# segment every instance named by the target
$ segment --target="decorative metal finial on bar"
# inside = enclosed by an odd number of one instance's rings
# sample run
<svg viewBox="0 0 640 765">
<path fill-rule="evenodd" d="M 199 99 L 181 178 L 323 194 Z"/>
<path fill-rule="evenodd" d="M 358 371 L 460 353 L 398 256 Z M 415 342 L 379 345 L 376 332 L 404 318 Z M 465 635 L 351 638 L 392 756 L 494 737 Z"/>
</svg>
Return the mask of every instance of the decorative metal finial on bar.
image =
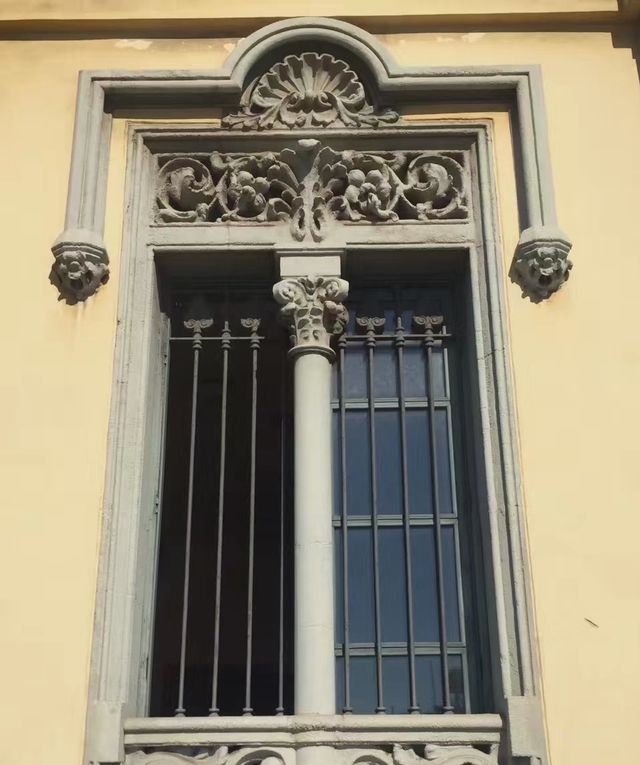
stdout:
<svg viewBox="0 0 640 765">
<path fill-rule="evenodd" d="M 398 390 L 398 398 L 400 421 L 400 445 L 402 492 L 402 513 L 406 586 L 407 628 L 409 663 L 409 713 L 416 714 L 420 712 L 417 695 L 415 634 L 414 627 L 413 588 L 413 574 L 411 540 L 411 514 L 409 495 L 406 401 L 404 370 L 405 332 L 402 320 L 402 315 L 398 311 L 394 335 L 394 344 L 396 351 Z"/>
<path fill-rule="evenodd" d="M 253 615 L 254 581 L 255 537 L 255 506 L 256 484 L 256 444 L 257 422 L 257 387 L 258 353 L 260 346 L 260 338 L 258 334 L 261 319 L 253 318 L 242 318 L 241 323 L 242 327 L 250 331 L 250 345 L 252 357 L 252 403 L 251 426 L 250 477 L 249 520 L 249 539 L 247 589 L 247 616 L 246 649 L 245 700 L 242 715 L 249 716 L 253 714 L 251 702 L 252 656 L 253 640 Z"/>
<path fill-rule="evenodd" d="M 433 347 L 440 343 L 444 334 L 444 317 L 433 315 L 414 316 L 413 323 L 424 331 L 424 344 L 426 355 L 426 377 L 428 400 L 430 450 L 430 466 L 434 527 L 435 567 L 438 610 L 442 696 L 442 712 L 453 713 L 454 709 L 451 698 L 448 649 L 444 579 L 444 559 L 442 537 L 436 430 L 435 403 L 435 386 L 433 368 Z"/>
<path fill-rule="evenodd" d="M 214 631 L 211 704 L 209 711 L 210 716 L 219 716 L 218 697 L 220 638 L 222 572 L 224 520 L 224 507 L 226 456 L 226 437 L 228 382 L 229 352 L 231 347 L 231 335 L 229 322 L 225 320 L 221 336 L 221 345 L 223 361 L 220 421 L 220 449 L 217 528 L 215 598 L 214 611 Z"/>
<path fill-rule="evenodd" d="M 375 404 L 374 370 L 375 366 L 376 333 L 381 331 L 385 325 L 385 317 L 375 317 L 363 315 L 356 318 L 356 325 L 366 333 L 365 345 L 367 350 L 368 417 L 370 446 L 369 450 L 370 462 L 370 493 L 373 539 L 374 597 L 375 655 L 376 670 L 377 702 L 375 713 L 382 714 L 387 711 L 384 704 L 383 683 L 382 647 L 381 614 L 380 589 L 380 564 L 378 506 L 378 493 Z"/>
<path fill-rule="evenodd" d="M 437 336 L 442 328 L 444 320 L 444 316 L 426 315 L 418 316 L 414 316 L 413 320 L 415 325 L 424 332 L 424 343 L 432 346 L 436 344 Z"/>
<path fill-rule="evenodd" d="M 178 695 L 178 702 L 175 711 L 175 716 L 184 716 L 186 711 L 184 704 L 184 695 L 186 660 L 186 650 L 188 617 L 189 599 L 191 546 L 194 486 L 195 445 L 198 399 L 199 367 L 199 355 L 202 348 L 202 332 L 213 325 L 213 319 L 198 319 L 192 318 L 184 321 L 185 328 L 192 330 L 193 366 L 192 399 L 189 458 L 187 510 L 185 537 L 185 547 L 182 612 L 179 672 Z"/>
<path fill-rule="evenodd" d="M 348 282 L 337 277 L 327 277 L 310 275 L 305 277 L 289 278 L 274 284 L 273 294 L 276 301 L 282 306 L 281 313 L 290 324 L 293 346 L 292 353 L 298 353 L 312 351 L 321 353 L 333 360 L 335 355 L 330 346 L 331 335 L 342 332 L 348 318 L 348 314 L 342 302 L 348 295 Z"/>
</svg>

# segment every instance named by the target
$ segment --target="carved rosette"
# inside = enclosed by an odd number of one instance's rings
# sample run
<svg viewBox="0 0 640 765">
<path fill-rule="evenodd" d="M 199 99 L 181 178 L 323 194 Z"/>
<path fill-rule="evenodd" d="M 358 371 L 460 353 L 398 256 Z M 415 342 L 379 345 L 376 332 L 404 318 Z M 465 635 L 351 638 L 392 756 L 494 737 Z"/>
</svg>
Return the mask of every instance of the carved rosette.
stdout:
<svg viewBox="0 0 640 765">
<path fill-rule="evenodd" d="M 322 127 L 373 127 L 398 121 L 398 114 L 390 110 L 376 110 L 367 100 L 364 88 L 356 74 L 345 61 L 335 58 L 331 55 L 308 52 L 300 55 L 290 55 L 270 69 L 244 92 L 239 111 L 224 118 L 221 124 L 225 127 L 252 130 Z"/>
<path fill-rule="evenodd" d="M 358 152 L 350 150 L 338 152 L 326 147 L 319 152 L 317 162 L 319 179 L 314 188 L 317 204 L 323 204 L 339 220 L 377 222 L 407 220 L 427 221 L 441 219 L 463 219 L 469 216 L 465 198 L 465 174 L 462 165 L 451 156 L 432 152 L 426 153 L 387 152 L 376 154 Z"/>
<path fill-rule="evenodd" d="M 109 280 L 109 259 L 105 248 L 100 239 L 94 232 L 82 230 L 64 232 L 51 248 L 55 259 L 50 274 L 50 281 L 60 291 L 59 299 L 64 300 L 70 305 L 86 300 Z"/>
<path fill-rule="evenodd" d="M 311 276 L 286 279 L 274 285 L 273 292 L 275 300 L 282 306 L 281 313 L 290 325 L 294 353 L 311 351 L 320 352 L 332 359 L 335 354 L 330 346 L 331 336 L 342 331 L 348 316 L 342 301 L 346 299 L 348 292 L 348 281 L 335 277 Z"/>
<path fill-rule="evenodd" d="M 573 265 L 568 256 L 572 246 L 566 237 L 558 228 L 541 226 L 526 229 L 522 234 L 518 243 L 510 271 L 511 279 L 521 287 L 523 296 L 535 303 L 540 302 L 559 290 L 569 277 Z"/>
</svg>

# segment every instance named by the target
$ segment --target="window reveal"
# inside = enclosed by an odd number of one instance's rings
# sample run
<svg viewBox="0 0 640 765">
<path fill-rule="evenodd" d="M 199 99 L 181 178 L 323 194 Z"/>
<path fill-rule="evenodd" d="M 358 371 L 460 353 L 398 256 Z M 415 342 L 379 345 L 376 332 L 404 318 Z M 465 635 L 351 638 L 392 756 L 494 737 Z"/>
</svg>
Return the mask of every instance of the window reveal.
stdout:
<svg viewBox="0 0 640 765">
<path fill-rule="evenodd" d="M 271 296 L 228 290 L 197 299 L 180 293 L 173 301 L 170 378 L 150 709 L 152 716 L 292 713 L 293 576 L 290 384 L 286 354 L 289 343 Z M 462 592 L 449 362 L 451 299 L 438 288 L 375 288 L 353 291 L 346 330 L 334 339 L 337 355 L 333 384 L 334 440 L 334 516 L 336 575 L 336 670 L 338 711 L 399 713 L 470 712 L 467 647 Z"/>
</svg>

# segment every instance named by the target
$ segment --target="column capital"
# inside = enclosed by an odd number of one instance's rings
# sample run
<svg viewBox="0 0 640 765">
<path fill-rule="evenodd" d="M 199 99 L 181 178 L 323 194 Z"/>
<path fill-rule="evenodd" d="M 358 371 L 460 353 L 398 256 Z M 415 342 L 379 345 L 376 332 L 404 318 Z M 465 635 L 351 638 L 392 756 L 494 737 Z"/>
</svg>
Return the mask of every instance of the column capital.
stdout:
<svg viewBox="0 0 640 765">
<path fill-rule="evenodd" d="M 330 346 L 331 335 L 342 331 L 348 315 L 342 301 L 346 299 L 349 286 L 347 281 L 335 276 L 308 275 L 297 277 L 287 278 L 275 284 L 273 290 L 274 299 L 282 306 L 281 313 L 290 324 L 293 346 L 292 353 L 315 352 L 326 356 L 332 360 L 335 354 Z"/>
</svg>

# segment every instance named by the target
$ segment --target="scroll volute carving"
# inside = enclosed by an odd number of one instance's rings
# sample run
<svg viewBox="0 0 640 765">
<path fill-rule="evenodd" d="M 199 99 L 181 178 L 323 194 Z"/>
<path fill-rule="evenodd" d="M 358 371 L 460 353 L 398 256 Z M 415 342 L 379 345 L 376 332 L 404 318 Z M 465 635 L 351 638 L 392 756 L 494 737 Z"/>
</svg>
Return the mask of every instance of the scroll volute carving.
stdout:
<svg viewBox="0 0 640 765">
<path fill-rule="evenodd" d="M 239 222 L 246 221 L 261 222 L 293 219 L 301 205 L 300 184 L 293 169 L 296 161 L 296 152 L 286 149 L 278 154 L 267 152 L 256 154 L 221 154 L 214 151 L 208 158 L 180 157 L 173 158 L 160 168 L 156 218 L 158 222 Z"/>
<path fill-rule="evenodd" d="M 465 172 L 461 163 L 447 154 L 432 152 L 387 152 L 374 154 L 348 150 L 339 152 L 325 146 L 319 153 L 317 161 L 319 180 L 315 187 L 317 198 L 340 220 L 374 222 L 408 220 L 425 221 L 443 219 L 463 219 L 467 217 Z"/>
</svg>

